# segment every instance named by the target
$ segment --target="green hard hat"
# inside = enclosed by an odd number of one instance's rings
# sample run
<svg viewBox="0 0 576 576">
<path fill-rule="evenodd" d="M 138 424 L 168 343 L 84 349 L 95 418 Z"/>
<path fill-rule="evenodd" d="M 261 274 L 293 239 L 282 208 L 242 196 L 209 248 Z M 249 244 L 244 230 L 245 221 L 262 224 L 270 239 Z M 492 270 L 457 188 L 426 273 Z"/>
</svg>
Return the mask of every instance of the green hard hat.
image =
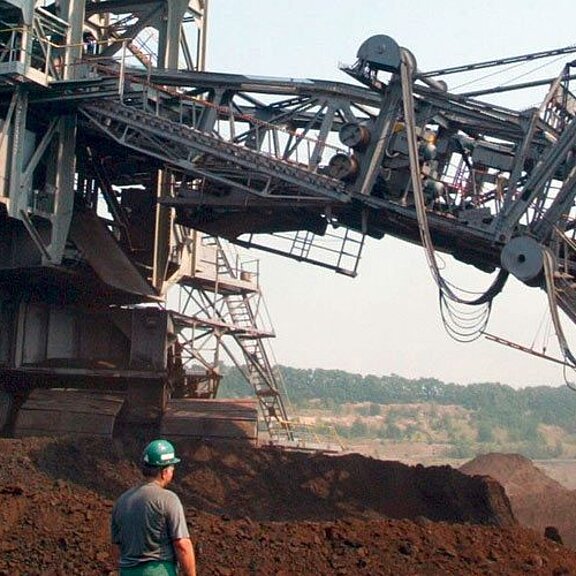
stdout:
<svg viewBox="0 0 576 576">
<path fill-rule="evenodd" d="M 166 440 L 159 439 L 151 442 L 147 445 L 143 453 L 143 463 L 147 466 L 158 467 L 162 467 L 176 464 L 180 462 L 180 459 L 176 457 L 174 446 Z"/>
</svg>

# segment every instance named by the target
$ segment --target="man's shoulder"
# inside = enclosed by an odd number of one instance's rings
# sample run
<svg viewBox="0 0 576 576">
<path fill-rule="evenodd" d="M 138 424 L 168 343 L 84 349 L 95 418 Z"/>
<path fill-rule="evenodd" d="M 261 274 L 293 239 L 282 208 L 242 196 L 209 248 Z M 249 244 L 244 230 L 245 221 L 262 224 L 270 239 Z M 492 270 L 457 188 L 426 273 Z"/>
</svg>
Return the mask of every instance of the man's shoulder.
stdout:
<svg viewBox="0 0 576 576">
<path fill-rule="evenodd" d="M 178 495 L 176 493 L 169 489 L 164 488 L 163 490 L 162 488 L 164 498 L 169 502 L 172 503 L 180 503 L 180 499 Z"/>
<path fill-rule="evenodd" d="M 178 495 L 170 489 L 164 488 L 155 483 L 150 483 L 141 487 L 146 495 L 152 498 L 161 500 L 169 503 L 176 502 L 180 502 Z"/>
<path fill-rule="evenodd" d="M 122 493 L 116 502 L 116 506 L 128 501 L 141 500 L 161 502 L 165 503 L 167 505 L 181 505 L 180 499 L 176 493 L 171 490 L 161 487 L 154 483 L 146 483 L 129 489 Z"/>
<path fill-rule="evenodd" d="M 142 488 L 142 486 L 135 486 L 133 487 L 128 489 L 123 492 L 118 498 L 116 502 L 118 503 L 124 501 L 128 499 Z"/>
</svg>

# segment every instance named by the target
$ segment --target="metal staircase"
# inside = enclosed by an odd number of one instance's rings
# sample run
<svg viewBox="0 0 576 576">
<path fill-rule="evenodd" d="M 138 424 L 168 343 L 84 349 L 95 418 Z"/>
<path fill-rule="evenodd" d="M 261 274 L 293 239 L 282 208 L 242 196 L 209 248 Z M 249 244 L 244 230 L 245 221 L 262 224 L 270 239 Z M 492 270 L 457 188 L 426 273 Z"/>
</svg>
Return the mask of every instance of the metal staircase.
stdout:
<svg viewBox="0 0 576 576">
<path fill-rule="evenodd" d="M 230 333 L 241 352 L 243 362 L 233 356 L 234 362 L 242 372 L 254 391 L 259 404 L 261 415 L 272 444 L 280 444 L 293 440 L 293 436 L 283 396 L 283 384 L 280 379 L 280 374 L 271 361 L 271 353 L 268 341 L 275 334 L 266 328 L 266 311 L 262 292 L 258 284 L 256 291 L 247 290 L 235 292 L 229 291 L 223 295 L 224 304 L 223 311 L 224 317 L 235 329 Z M 217 277 L 224 279 L 257 280 L 251 273 L 232 261 L 230 249 L 226 250 L 222 240 L 214 237 L 205 237 L 205 242 L 216 247 L 217 253 Z"/>
<path fill-rule="evenodd" d="M 195 263 L 179 281 L 179 289 L 184 295 L 180 307 L 180 323 L 185 329 L 180 332 L 183 368 L 190 380 L 210 382 L 206 397 L 216 397 L 220 376 L 221 348 L 239 369 L 254 392 L 259 408 L 261 420 L 270 442 L 275 445 L 283 445 L 294 440 L 294 436 L 286 407 L 285 390 L 278 371 L 275 367 L 269 342 L 275 335 L 270 322 L 259 283 L 258 261 L 243 261 L 238 254 L 232 252 L 232 247 L 218 238 L 198 234 L 193 247 Z"/>
<path fill-rule="evenodd" d="M 279 372 L 273 367 L 266 349 L 265 341 L 258 333 L 257 326 L 258 318 L 253 309 L 253 303 L 247 298 L 241 297 L 237 298 L 229 297 L 227 303 L 234 321 L 242 325 L 251 325 L 253 329 L 245 334 L 236 334 L 235 339 L 243 354 L 244 360 L 243 371 L 247 380 L 251 385 L 259 402 L 261 414 L 272 443 L 281 444 L 285 440 L 292 440 L 293 436 L 288 416 L 280 389 L 280 379 Z"/>
<path fill-rule="evenodd" d="M 287 407 L 289 399 L 286 393 L 286 387 L 274 356 L 270 341 L 275 334 L 267 328 L 269 320 L 261 289 L 255 291 L 231 292 L 224 295 L 227 323 L 236 327 L 230 334 L 241 351 L 242 359 L 234 355 L 228 346 L 227 351 L 237 367 L 251 386 L 259 403 L 261 420 L 268 435 L 270 444 L 285 449 L 337 452 L 343 450 L 343 445 L 334 428 L 327 425 L 323 431 L 314 426 L 305 425 L 290 417 Z M 221 239 L 206 236 L 205 242 L 218 247 L 217 269 L 224 279 L 250 274 L 234 263 L 231 257 L 231 246 L 227 247 Z"/>
</svg>

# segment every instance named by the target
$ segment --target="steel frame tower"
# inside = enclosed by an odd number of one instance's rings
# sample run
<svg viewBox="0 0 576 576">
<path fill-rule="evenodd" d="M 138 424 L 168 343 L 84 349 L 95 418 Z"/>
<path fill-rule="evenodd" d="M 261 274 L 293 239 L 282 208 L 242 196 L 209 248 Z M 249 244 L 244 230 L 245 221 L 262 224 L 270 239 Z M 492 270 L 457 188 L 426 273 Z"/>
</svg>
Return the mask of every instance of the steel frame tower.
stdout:
<svg viewBox="0 0 576 576">
<path fill-rule="evenodd" d="M 171 403 L 169 397 L 215 398 L 219 382 L 220 349 L 223 338 L 233 337 L 247 363 L 246 378 L 253 385 L 268 432 L 277 421 L 285 437 L 291 437 L 277 379 L 261 341 L 275 334 L 259 329 L 260 310 L 251 303 L 262 298 L 258 279 L 230 266 L 221 242 L 175 224 L 173 209 L 162 202 L 173 193 L 176 182 L 174 171 L 157 162 L 142 178 L 119 149 L 109 155 L 89 138 L 78 136 L 78 110 L 67 98 L 67 87 L 112 90 L 121 101 L 129 67 L 151 74 L 156 69 L 202 71 L 206 58 L 207 0 L 156 0 L 137 3 L 123 0 L 30 2 L 1 2 L 2 50 L 0 58 L 0 81 L 6 109 L 1 133 L 3 187 L 0 201 L 4 207 L 2 240 L 10 255 L 0 266 L 2 278 L 2 340 L 0 366 L 5 378 L 0 425 L 12 425 L 18 434 L 80 430 L 109 434 L 121 409 L 126 421 L 151 421 L 163 413 L 162 428 L 166 433 L 183 433 L 176 414 L 189 411 L 189 405 Z M 28 392 L 35 387 L 54 387 L 57 383 L 76 388 L 121 390 L 129 398 L 124 405 L 109 395 L 75 394 L 71 403 L 59 392 Z M 164 311 L 168 290 L 178 281 L 187 298 L 183 313 Z M 30 98 L 48 98 L 57 84 L 61 104 L 45 115 L 36 104 L 29 106 Z M 86 419 L 86 410 L 93 410 L 99 399 L 102 413 Z M 21 410 L 15 422 L 10 422 L 11 403 Z M 63 409 L 53 413 L 54 393 Z M 214 260 L 199 262 L 208 249 Z M 118 180 L 117 164 L 123 164 L 124 175 Z M 211 354 L 206 354 L 206 341 L 211 341 Z M 241 416 L 252 419 L 251 408 Z"/>
</svg>

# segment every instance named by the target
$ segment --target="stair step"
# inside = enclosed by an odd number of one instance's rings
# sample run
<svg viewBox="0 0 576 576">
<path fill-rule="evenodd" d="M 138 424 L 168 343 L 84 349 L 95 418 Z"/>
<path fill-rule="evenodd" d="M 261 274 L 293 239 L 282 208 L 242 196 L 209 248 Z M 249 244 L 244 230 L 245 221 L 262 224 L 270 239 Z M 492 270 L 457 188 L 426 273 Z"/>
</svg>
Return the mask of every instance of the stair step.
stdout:
<svg viewBox="0 0 576 576">
<path fill-rule="evenodd" d="M 277 391 L 270 389 L 266 389 L 262 390 L 257 390 L 255 394 L 259 397 L 276 397 L 280 395 Z"/>
</svg>

